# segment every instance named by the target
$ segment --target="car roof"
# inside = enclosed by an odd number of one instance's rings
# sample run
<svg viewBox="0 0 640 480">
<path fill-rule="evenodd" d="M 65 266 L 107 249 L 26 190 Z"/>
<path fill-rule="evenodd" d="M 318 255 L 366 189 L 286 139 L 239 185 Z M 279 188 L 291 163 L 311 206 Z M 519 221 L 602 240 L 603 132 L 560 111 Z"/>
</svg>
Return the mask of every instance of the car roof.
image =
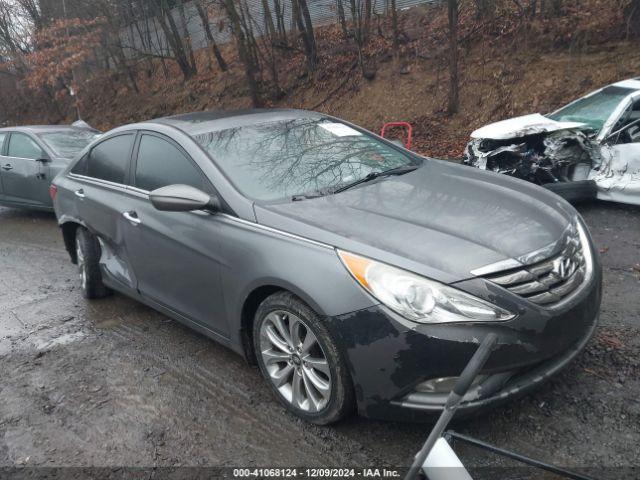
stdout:
<svg viewBox="0 0 640 480">
<path fill-rule="evenodd" d="M 92 129 L 81 127 L 77 127 L 69 125 L 28 125 L 26 126 L 22 126 L 8 127 L 0 128 L 0 132 L 7 131 L 20 131 L 34 133 L 58 132 L 63 131 L 93 131 Z"/>
<path fill-rule="evenodd" d="M 294 109 L 247 109 L 231 111 L 208 111 L 188 113 L 155 119 L 144 123 L 154 123 L 170 125 L 180 129 L 190 135 L 197 135 L 202 133 L 229 129 L 254 124 L 302 118 L 321 118 L 325 115 L 316 112 Z"/>
<path fill-rule="evenodd" d="M 612 86 L 620 87 L 630 89 L 636 90 L 640 90 L 640 77 L 636 77 L 638 78 L 629 79 L 625 80 L 612 84 Z"/>
</svg>

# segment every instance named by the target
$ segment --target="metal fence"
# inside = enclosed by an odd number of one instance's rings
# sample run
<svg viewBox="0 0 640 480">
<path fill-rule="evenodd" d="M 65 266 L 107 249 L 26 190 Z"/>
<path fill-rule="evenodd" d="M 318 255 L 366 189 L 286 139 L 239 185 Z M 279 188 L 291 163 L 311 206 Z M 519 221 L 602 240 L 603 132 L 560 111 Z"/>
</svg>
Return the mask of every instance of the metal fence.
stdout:
<svg viewBox="0 0 640 480">
<path fill-rule="evenodd" d="M 155 19 L 150 19 L 132 24 L 121 31 L 121 40 L 129 57 L 134 58 L 142 54 L 171 55 L 165 35 Z M 178 9 L 174 9 L 171 13 L 177 26 L 185 37 L 187 33 L 195 50 L 207 47 L 207 41 L 204 27 L 193 2 L 189 1 L 184 4 L 185 22 L 181 18 Z M 307 0 L 313 26 L 319 26 L 331 24 L 337 22 L 337 5 L 336 0 Z M 261 0 L 246 0 L 249 14 L 256 36 L 264 35 L 265 31 L 263 6 Z M 223 44 L 231 41 L 231 33 L 225 21 L 220 18 L 210 18 L 209 22 L 211 31 L 217 43 Z M 404 10 L 417 5 L 441 3 L 441 0 L 396 0 L 396 6 L 398 10 Z M 374 13 L 381 14 L 388 12 L 390 5 L 390 0 L 372 0 Z M 290 31 L 293 27 L 291 12 L 291 3 L 281 0 L 284 10 L 285 27 Z M 273 0 L 267 0 L 273 15 L 274 9 Z M 349 2 L 344 2 L 347 10 Z M 186 31 L 182 27 L 186 24 Z"/>
</svg>

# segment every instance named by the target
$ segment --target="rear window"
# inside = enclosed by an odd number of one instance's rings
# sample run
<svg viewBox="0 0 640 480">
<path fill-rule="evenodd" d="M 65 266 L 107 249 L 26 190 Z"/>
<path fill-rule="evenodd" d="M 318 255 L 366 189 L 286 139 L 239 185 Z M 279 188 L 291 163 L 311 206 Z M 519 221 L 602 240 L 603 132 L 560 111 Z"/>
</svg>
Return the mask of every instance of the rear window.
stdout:
<svg viewBox="0 0 640 480">
<path fill-rule="evenodd" d="M 71 169 L 72 173 L 81 174 L 94 178 L 108 181 L 116 183 L 124 183 L 127 169 L 129 164 L 131 150 L 135 136 L 132 134 L 125 134 L 110 138 L 98 144 Z"/>
<path fill-rule="evenodd" d="M 73 158 L 83 150 L 87 145 L 100 136 L 100 133 L 89 130 L 79 130 L 65 130 L 42 133 L 38 134 L 39 138 L 52 150 L 57 157 L 66 158 Z"/>
</svg>

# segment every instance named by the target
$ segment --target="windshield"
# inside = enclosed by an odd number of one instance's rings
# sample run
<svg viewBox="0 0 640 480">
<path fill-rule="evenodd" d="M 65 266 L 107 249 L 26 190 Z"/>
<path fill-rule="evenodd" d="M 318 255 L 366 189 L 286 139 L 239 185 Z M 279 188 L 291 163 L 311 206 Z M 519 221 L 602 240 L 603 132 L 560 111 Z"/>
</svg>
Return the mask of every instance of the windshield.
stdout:
<svg viewBox="0 0 640 480">
<path fill-rule="evenodd" d="M 59 131 L 40 133 L 38 135 L 47 145 L 53 151 L 56 156 L 63 158 L 74 158 L 86 146 L 102 134 L 89 130 L 61 130 Z"/>
<path fill-rule="evenodd" d="M 241 192 L 248 197 L 257 200 L 268 201 L 315 193 L 325 193 L 365 177 L 370 174 L 383 172 L 391 169 L 421 162 L 389 146 L 375 138 L 343 124 L 320 118 L 299 118 L 251 125 L 196 135 L 195 139 L 215 160 Z"/>
<path fill-rule="evenodd" d="M 619 104 L 635 90 L 619 87 L 607 87 L 601 91 L 590 96 L 581 99 L 547 116 L 553 120 L 560 121 L 579 122 L 584 123 L 596 131 L 600 131 L 606 121 L 611 115 Z"/>
</svg>

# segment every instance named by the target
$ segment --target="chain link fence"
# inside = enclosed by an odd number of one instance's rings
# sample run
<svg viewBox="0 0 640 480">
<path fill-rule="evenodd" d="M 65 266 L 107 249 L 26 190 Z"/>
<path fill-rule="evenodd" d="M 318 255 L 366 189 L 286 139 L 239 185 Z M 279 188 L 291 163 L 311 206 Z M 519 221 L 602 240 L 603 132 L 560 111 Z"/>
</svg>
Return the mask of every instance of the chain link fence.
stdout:
<svg viewBox="0 0 640 480">
<path fill-rule="evenodd" d="M 121 40 L 128 57 L 133 58 L 143 55 L 155 55 L 170 56 L 171 52 L 165 36 L 156 19 L 148 19 L 131 24 L 121 32 Z M 184 9 L 185 18 L 183 23 L 179 10 L 175 9 L 171 12 L 177 25 L 181 30 L 184 37 L 189 36 L 194 50 L 207 47 L 207 40 L 204 26 L 195 6 L 192 2 L 185 2 Z M 313 26 L 329 25 L 338 21 L 336 0 L 307 0 Z M 246 0 L 248 17 L 256 37 L 265 34 L 264 9 L 262 0 Z M 223 44 L 231 41 L 231 32 L 223 16 L 209 18 L 211 31 L 217 43 Z M 439 4 L 442 0 L 396 0 L 396 9 L 401 10 L 424 4 Z M 279 1 L 283 8 L 285 28 L 290 31 L 294 29 L 291 13 L 291 2 L 284 0 Z M 385 15 L 390 9 L 391 0 L 372 0 L 372 4 L 374 15 Z M 272 14 L 275 10 L 274 0 L 266 0 Z M 345 0 L 344 5 L 347 17 L 349 17 L 349 1 Z"/>
</svg>

